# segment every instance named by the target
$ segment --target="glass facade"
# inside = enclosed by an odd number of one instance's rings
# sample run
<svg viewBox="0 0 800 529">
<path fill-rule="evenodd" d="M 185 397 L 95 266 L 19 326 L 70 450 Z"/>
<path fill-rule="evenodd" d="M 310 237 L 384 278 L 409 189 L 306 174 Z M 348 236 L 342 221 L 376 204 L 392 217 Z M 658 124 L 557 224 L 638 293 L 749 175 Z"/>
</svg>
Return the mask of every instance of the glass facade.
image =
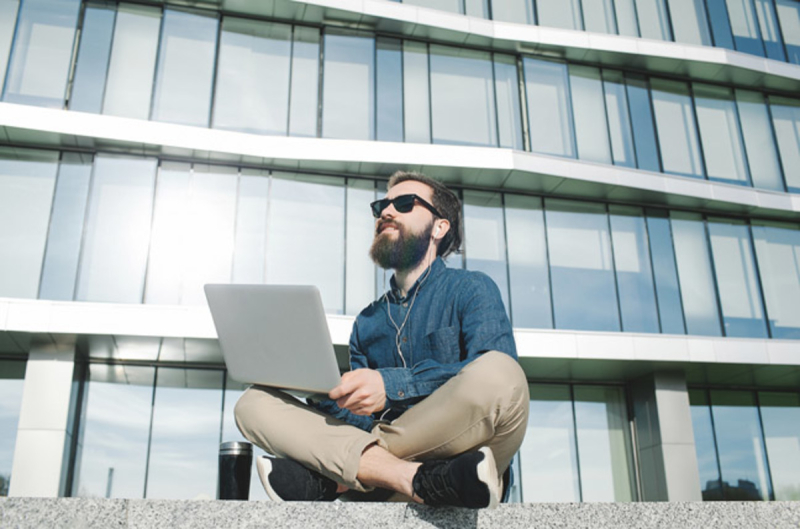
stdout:
<svg viewBox="0 0 800 529">
<path fill-rule="evenodd" d="M 521 481 L 521 496 L 523 502 L 633 501 L 635 497 L 627 414 L 624 391 L 621 387 L 553 384 L 530 384 L 531 397 L 528 431 L 520 451 Z"/>
<path fill-rule="evenodd" d="M 25 360 L 0 359 L 0 433 L 0 483 L 0 497 L 7 496 L 12 476 L 12 465 L 21 405 L 26 364 Z"/>
<path fill-rule="evenodd" d="M 800 98 L 706 83 L 693 83 L 551 59 L 436 44 L 339 29 L 319 28 L 137 4 L 86 4 L 79 17 L 61 2 L 57 10 L 48 10 L 46 0 L 28 0 L 21 5 L 17 25 L 0 25 L 0 56 L 6 38 L 8 67 L 3 96 L 6 101 L 258 134 L 500 147 L 777 191 L 800 192 Z M 704 45 L 711 39 L 706 9 L 713 14 L 736 6 L 736 16 L 731 18 L 736 49 L 756 46 L 769 56 L 785 45 L 748 34 L 777 35 L 784 17 L 789 25 L 797 12 L 768 0 L 751 3 L 692 0 L 584 0 L 549 2 L 539 0 L 531 13 L 553 25 L 613 33 L 617 27 L 637 25 L 646 34 L 669 32 L 674 25 L 680 41 Z M 505 2 L 499 16 L 529 12 L 528 4 Z M 685 19 L 678 27 L 669 22 L 668 9 L 679 10 Z M 62 48 L 70 46 L 78 34 L 75 55 L 62 57 Z M 30 27 L 36 29 L 35 43 L 22 43 Z M 63 72 L 73 71 L 69 88 Z"/>
<path fill-rule="evenodd" d="M 740 391 L 721 389 L 690 389 L 690 402 L 702 491 L 704 500 L 725 500 L 729 501 L 760 500 L 797 501 L 800 497 L 800 393 L 761 391 Z"/>
<path fill-rule="evenodd" d="M 499 21 L 585 31 L 678 42 L 686 44 L 722 47 L 776 60 L 800 64 L 799 42 L 800 38 L 800 10 L 797 0 L 487 0 L 490 6 L 470 7 L 481 2 L 467 0 L 466 10 L 460 0 L 438 0 L 434 2 L 422 2 L 418 0 L 391 0 L 415 5 Z"/>
<path fill-rule="evenodd" d="M 131 303 L 203 305 L 202 285 L 211 282 L 294 284 L 318 284 L 328 313 L 355 314 L 378 295 L 383 287 L 374 281 L 376 269 L 367 256 L 374 225 L 368 207 L 382 183 L 378 180 L 262 170 L 245 167 L 166 161 L 155 158 L 18 149 L 0 154 L 0 196 L 8 219 L 0 233 L 0 251 L 5 251 L 0 282 L 0 297 Z M 793 308 L 800 293 L 800 225 L 702 215 L 698 213 L 507 193 L 463 190 L 466 259 L 449 259 L 449 265 L 484 271 L 497 283 L 515 327 L 747 337 L 799 338 L 800 323 Z M 318 255 L 326 255 L 326 267 L 317 266 Z M 14 221 L 24 217 L 23 232 Z"/>
</svg>

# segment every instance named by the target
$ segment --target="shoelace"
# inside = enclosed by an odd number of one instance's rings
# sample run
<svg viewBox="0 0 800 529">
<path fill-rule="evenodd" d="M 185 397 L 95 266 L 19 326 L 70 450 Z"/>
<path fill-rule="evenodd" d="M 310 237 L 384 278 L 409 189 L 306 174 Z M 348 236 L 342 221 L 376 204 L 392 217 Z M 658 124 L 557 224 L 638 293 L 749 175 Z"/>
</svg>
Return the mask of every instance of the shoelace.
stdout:
<svg viewBox="0 0 800 529">
<path fill-rule="evenodd" d="M 429 505 L 435 505 L 443 503 L 450 505 L 461 502 L 456 492 L 451 486 L 449 482 L 448 477 L 450 462 L 448 461 L 425 462 L 425 468 L 421 470 L 416 478 L 418 478 L 419 491 L 415 490 L 420 497 Z"/>
</svg>

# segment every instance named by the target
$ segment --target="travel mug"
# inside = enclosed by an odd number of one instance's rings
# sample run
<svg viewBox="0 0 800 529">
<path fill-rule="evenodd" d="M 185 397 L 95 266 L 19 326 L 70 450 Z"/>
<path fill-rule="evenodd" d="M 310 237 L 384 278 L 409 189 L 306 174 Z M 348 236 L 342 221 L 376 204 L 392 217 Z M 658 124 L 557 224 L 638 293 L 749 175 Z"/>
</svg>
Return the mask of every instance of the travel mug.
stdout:
<svg viewBox="0 0 800 529">
<path fill-rule="evenodd" d="M 219 456 L 218 481 L 218 499 L 225 500 L 248 500 L 249 493 L 253 452 L 251 443 L 246 442 L 225 442 L 220 445 Z"/>
</svg>

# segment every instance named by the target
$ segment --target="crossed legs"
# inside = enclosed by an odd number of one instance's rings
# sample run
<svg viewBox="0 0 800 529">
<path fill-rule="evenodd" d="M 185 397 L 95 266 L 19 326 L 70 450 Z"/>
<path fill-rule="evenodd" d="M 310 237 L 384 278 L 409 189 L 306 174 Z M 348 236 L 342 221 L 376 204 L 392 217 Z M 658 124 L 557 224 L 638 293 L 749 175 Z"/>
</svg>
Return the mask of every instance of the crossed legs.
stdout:
<svg viewBox="0 0 800 529">
<path fill-rule="evenodd" d="M 528 385 L 520 365 L 506 354 L 490 351 L 466 366 L 453 378 L 390 424 L 379 423 L 368 433 L 315 410 L 278 390 L 256 386 L 247 390 L 236 405 L 235 414 L 238 427 L 247 439 L 277 457 L 290 458 L 349 488 L 359 491 L 368 491 L 375 487 L 388 488 L 410 496 L 411 481 L 419 461 L 430 459 L 445 459 L 486 446 L 492 449 L 499 474 L 504 472 L 521 443 L 525 433 L 528 415 Z"/>
</svg>

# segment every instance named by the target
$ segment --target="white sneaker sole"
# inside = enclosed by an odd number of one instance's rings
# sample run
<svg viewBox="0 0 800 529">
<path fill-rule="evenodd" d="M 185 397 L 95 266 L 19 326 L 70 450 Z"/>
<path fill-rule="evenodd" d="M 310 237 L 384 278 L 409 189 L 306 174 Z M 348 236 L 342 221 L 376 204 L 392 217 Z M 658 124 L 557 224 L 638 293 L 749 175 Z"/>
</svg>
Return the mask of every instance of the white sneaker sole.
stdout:
<svg viewBox="0 0 800 529">
<path fill-rule="evenodd" d="M 500 501 L 502 492 L 502 488 L 495 461 L 492 450 L 488 447 L 484 447 L 479 450 L 484 456 L 483 460 L 477 465 L 477 473 L 478 479 L 487 485 L 490 497 L 487 509 L 493 509 L 497 507 Z"/>
<path fill-rule="evenodd" d="M 270 485 L 268 477 L 272 469 L 271 457 L 261 456 L 256 459 L 256 467 L 261 482 L 269 498 L 273 501 L 280 502 L 284 501 Z"/>
</svg>

